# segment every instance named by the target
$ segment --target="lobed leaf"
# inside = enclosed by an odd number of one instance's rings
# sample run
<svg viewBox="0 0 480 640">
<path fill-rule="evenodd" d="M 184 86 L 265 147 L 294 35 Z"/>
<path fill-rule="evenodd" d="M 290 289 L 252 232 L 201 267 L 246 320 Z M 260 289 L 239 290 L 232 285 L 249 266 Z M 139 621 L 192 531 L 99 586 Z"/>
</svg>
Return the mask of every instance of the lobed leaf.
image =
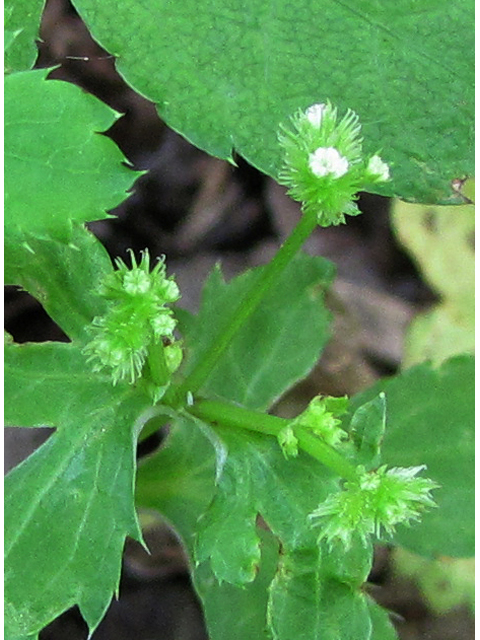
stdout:
<svg viewBox="0 0 480 640">
<path fill-rule="evenodd" d="M 97 626 L 118 587 L 123 546 L 126 535 L 141 539 L 133 502 L 135 462 L 135 422 L 149 401 L 124 386 L 113 387 L 108 379 L 92 374 L 79 348 L 72 344 L 44 343 L 6 346 L 6 423 L 15 426 L 54 426 L 58 429 L 35 453 L 8 474 L 5 481 L 5 567 L 6 624 L 8 637 L 34 635 L 59 614 L 77 603 L 91 630 Z"/>
<path fill-rule="evenodd" d="M 371 548 L 355 548 L 346 557 L 342 549 L 320 550 L 307 520 L 307 514 L 336 483 L 317 462 L 302 454 L 296 459 L 286 461 L 274 439 L 223 429 L 214 433 L 197 421 L 183 420 L 175 424 L 165 447 L 139 467 L 136 501 L 143 507 L 156 509 L 171 522 L 181 534 L 192 556 L 196 537 L 208 558 L 208 550 L 217 557 L 217 565 L 206 561 L 193 567 L 194 584 L 203 602 L 209 633 L 212 640 L 222 640 L 227 636 L 233 640 L 242 640 L 246 637 L 279 639 L 324 637 L 328 640 L 368 640 L 372 629 L 368 614 L 369 602 L 359 589 L 369 573 L 372 557 Z M 229 532 L 220 519 L 230 518 L 228 496 L 231 513 L 233 501 L 240 510 L 253 504 L 264 517 L 276 537 L 259 527 L 254 517 L 245 521 L 243 534 L 239 524 Z M 239 562 L 237 545 L 253 563 L 252 581 L 238 586 L 225 582 L 237 567 L 237 581 L 244 578 L 244 562 Z M 214 493 L 214 465 L 212 444 L 216 446 L 220 460 L 218 484 L 213 502 L 203 516 Z M 238 545 L 245 534 L 257 537 L 258 549 L 249 551 Z M 246 478 L 240 498 L 233 496 L 239 482 Z M 239 612 L 238 619 L 232 625 L 232 611 Z M 280 548 L 274 538 L 282 540 Z"/>
<path fill-rule="evenodd" d="M 380 193 L 428 203 L 459 199 L 450 186 L 453 179 L 473 174 L 473 4 L 465 0 L 398 1 L 394 3 L 312 0 L 276 0 L 272 3 L 228 0 L 185 0 L 179 4 L 163 0 L 152 3 L 76 0 L 74 4 L 96 40 L 117 59 L 117 67 L 128 83 L 158 105 L 159 112 L 168 124 L 210 154 L 232 160 L 233 149 L 266 174 L 277 177 L 282 160 L 277 138 L 278 128 L 297 110 L 330 99 L 344 113 L 349 107 L 359 113 L 368 155 L 381 150 L 383 158 L 391 164 L 393 181 L 374 190 Z"/>
<path fill-rule="evenodd" d="M 46 81 L 49 70 L 42 69 L 12 74 L 5 79 L 5 236 L 13 235 L 13 241 L 23 241 L 22 234 L 26 232 L 37 237 L 54 237 L 65 242 L 70 241 L 72 222 L 85 222 L 108 217 L 106 211 L 116 206 L 126 197 L 128 189 L 137 175 L 125 166 L 123 155 L 112 141 L 100 134 L 111 126 L 117 116 L 110 108 L 72 84 L 60 81 Z"/>
<path fill-rule="evenodd" d="M 291 637 L 300 640 L 311 640 L 318 638 L 329 640 L 370 640 L 371 624 L 365 596 L 361 592 L 335 579 L 328 578 L 323 571 L 318 549 L 300 550 L 282 557 L 277 575 L 270 588 L 269 616 L 274 640 L 286 640 Z"/>
</svg>

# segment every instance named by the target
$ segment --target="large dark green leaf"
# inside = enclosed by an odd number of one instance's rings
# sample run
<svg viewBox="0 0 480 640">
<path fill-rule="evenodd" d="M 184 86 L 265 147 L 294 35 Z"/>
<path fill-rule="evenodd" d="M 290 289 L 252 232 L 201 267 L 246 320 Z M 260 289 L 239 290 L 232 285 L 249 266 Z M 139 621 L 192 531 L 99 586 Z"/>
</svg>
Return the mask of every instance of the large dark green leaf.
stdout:
<svg viewBox="0 0 480 640">
<path fill-rule="evenodd" d="M 386 394 L 387 423 L 382 451 L 382 461 L 390 465 L 406 467 L 427 464 L 425 475 L 438 482 L 440 488 L 434 491 L 434 497 L 439 507 L 424 514 L 420 523 L 408 528 L 400 526 L 394 539 L 400 544 L 420 554 L 432 557 L 442 555 L 465 557 L 474 555 L 474 359 L 470 356 L 459 356 L 447 361 L 438 369 L 429 364 L 419 365 L 394 378 L 382 382 L 351 400 L 353 410 L 382 391 Z"/>
<path fill-rule="evenodd" d="M 117 59 L 117 66 L 126 79 L 138 91 L 157 103 L 160 113 L 172 127 L 209 153 L 224 158 L 231 158 L 233 148 L 264 172 L 276 176 L 282 160 L 276 130 L 295 110 L 329 99 L 343 109 L 354 108 L 364 125 L 365 148 L 372 153 L 381 147 L 383 156 L 392 166 L 393 181 L 380 189 L 382 194 L 429 202 L 442 201 L 452 196 L 451 179 L 473 174 L 473 4 L 467 0 L 400 0 L 396 2 L 309 0 L 261 2 L 254 0 L 185 0 L 175 3 L 165 0 L 155 2 L 76 0 L 75 5 L 96 39 Z"/>
<path fill-rule="evenodd" d="M 328 330 L 330 315 L 324 304 L 324 291 L 333 278 L 333 265 L 322 258 L 299 255 L 287 268 L 282 276 L 239 332 L 204 386 L 203 391 L 213 393 L 253 409 L 265 409 L 272 405 L 275 400 L 298 380 L 306 376 L 316 362 L 329 336 Z M 186 371 L 199 360 L 227 322 L 243 296 L 250 290 L 259 273 L 258 268 L 225 283 L 217 268 L 206 282 L 199 314 L 183 326 L 189 355 Z"/>
<path fill-rule="evenodd" d="M 58 428 L 45 444 L 7 476 L 5 483 L 5 559 L 6 573 L 5 592 L 7 637 L 13 638 L 35 634 L 60 613 L 77 603 L 90 628 L 94 629 L 103 616 L 113 594 L 118 588 L 122 551 L 126 535 L 141 539 L 133 502 L 135 459 L 136 419 L 148 405 L 148 399 L 135 394 L 126 386 L 113 387 L 109 379 L 92 373 L 79 349 L 72 344 L 46 343 L 6 346 L 5 378 L 6 424 L 17 426 L 50 426 Z"/>
<path fill-rule="evenodd" d="M 107 217 L 107 211 L 120 203 L 137 175 L 122 164 L 124 157 L 112 141 L 101 134 L 111 126 L 117 116 L 110 108 L 73 85 L 62 81 L 46 81 L 47 69 L 12 74 L 5 79 L 5 222 L 6 234 L 18 235 L 21 243 L 21 232 L 27 232 L 38 237 L 53 236 L 65 241 L 70 240 L 72 221 L 85 222 Z"/>
</svg>

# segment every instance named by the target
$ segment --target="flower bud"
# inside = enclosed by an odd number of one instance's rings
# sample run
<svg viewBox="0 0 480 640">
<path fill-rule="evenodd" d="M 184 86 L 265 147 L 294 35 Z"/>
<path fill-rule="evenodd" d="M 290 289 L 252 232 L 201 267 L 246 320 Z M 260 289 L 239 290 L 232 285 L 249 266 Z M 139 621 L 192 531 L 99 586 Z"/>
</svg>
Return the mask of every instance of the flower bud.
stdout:
<svg viewBox="0 0 480 640">
<path fill-rule="evenodd" d="M 316 396 L 309 404 L 306 410 L 294 419 L 290 426 L 294 429 L 296 426 L 306 428 L 329 445 L 335 448 L 344 440 L 348 439 L 348 434 L 340 427 L 341 423 L 339 416 L 345 413 L 348 405 L 348 400 L 345 396 L 339 398 Z"/>
<path fill-rule="evenodd" d="M 293 457 L 297 457 L 298 453 L 298 441 L 291 426 L 287 426 L 281 430 L 278 434 L 277 438 L 280 446 L 284 454 L 285 458 Z"/>
</svg>

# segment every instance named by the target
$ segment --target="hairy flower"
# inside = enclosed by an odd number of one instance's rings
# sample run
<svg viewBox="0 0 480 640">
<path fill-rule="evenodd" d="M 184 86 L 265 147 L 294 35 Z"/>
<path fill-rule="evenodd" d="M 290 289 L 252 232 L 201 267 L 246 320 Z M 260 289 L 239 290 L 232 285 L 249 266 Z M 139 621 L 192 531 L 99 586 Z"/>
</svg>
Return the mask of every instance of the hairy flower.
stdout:
<svg viewBox="0 0 480 640">
<path fill-rule="evenodd" d="M 294 457 L 298 457 L 298 441 L 291 426 L 287 426 L 281 430 L 278 434 L 277 438 L 280 446 L 284 454 L 285 458 Z"/>
<path fill-rule="evenodd" d="M 329 445 L 335 448 L 344 440 L 349 436 L 340 426 L 342 421 L 338 417 L 345 413 L 348 405 L 348 399 L 345 397 L 328 397 L 316 396 L 309 404 L 307 408 L 291 423 L 291 428 L 300 427 L 304 428 L 310 431 Z"/>
<path fill-rule="evenodd" d="M 351 109 L 339 120 L 336 109 L 328 102 L 324 104 L 315 104 L 303 111 L 299 111 L 291 118 L 291 127 L 282 127 L 279 140 L 284 152 L 284 165 L 279 175 L 279 182 L 289 188 L 288 194 L 296 200 L 300 201 L 305 212 L 316 212 L 318 223 L 322 226 L 336 225 L 345 221 L 344 214 L 355 215 L 360 212 L 354 203 L 357 192 L 368 183 L 387 180 L 389 176 L 388 167 L 377 155 L 367 160 L 363 157 L 362 146 L 361 129 L 357 115 Z"/>
<path fill-rule="evenodd" d="M 375 472 L 367 472 L 364 467 L 358 466 L 356 481 L 346 483 L 343 491 L 328 497 L 309 517 L 321 529 L 319 540 L 325 540 L 331 544 L 335 540 L 341 541 L 346 548 L 350 547 L 354 536 L 358 536 L 365 544 L 371 535 L 380 538 L 383 534 L 392 535 L 397 524 L 406 524 L 419 519 L 422 513 L 428 508 L 436 506 L 431 496 L 431 491 L 440 485 L 429 479 L 415 476 L 426 467 L 422 466 L 407 468 L 393 468 L 388 471 L 386 465 L 381 467 Z"/>
<path fill-rule="evenodd" d="M 320 127 L 324 113 L 326 108 L 326 104 L 314 104 L 309 107 L 305 112 L 305 114 L 310 123 L 316 127 Z"/>
<path fill-rule="evenodd" d="M 100 292 L 110 303 L 105 315 L 95 318 L 91 327 L 92 338 L 84 350 L 95 371 L 110 370 L 114 385 L 123 380 L 133 384 L 142 374 L 151 346 L 167 344 L 163 348 L 168 369 L 172 372 L 180 365 L 182 349 L 173 337 L 176 322 L 171 311 L 166 305 L 176 301 L 179 297 L 179 290 L 172 278 L 167 278 L 164 260 L 159 260 L 151 272 L 149 254 L 145 251 L 138 266 L 132 251 L 131 253 L 132 266 L 130 270 L 120 258 L 116 260 L 117 270 L 107 276 L 102 284 Z"/>
<path fill-rule="evenodd" d="M 320 147 L 309 156 L 309 165 L 313 174 L 318 177 L 323 177 L 329 175 L 329 174 L 338 179 L 348 171 L 349 164 L 347 159 L 340 155 L 340 153 L 334 147 Z"/>
</svg>

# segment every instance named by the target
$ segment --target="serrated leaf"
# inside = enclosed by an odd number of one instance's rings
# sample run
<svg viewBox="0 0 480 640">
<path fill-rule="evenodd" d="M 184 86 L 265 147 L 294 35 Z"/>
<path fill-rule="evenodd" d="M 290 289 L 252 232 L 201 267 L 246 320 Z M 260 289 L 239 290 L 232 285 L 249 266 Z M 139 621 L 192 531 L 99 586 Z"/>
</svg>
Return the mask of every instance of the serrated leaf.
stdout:
<svg viewBox="0 0 480 640">
<path fill-rule="evenodd" d="M 337 489 L 337 481 L 329 471 L 312 458 L 302 453 L 293 460 L 286 460 L 278 444 L 274 438 L 232 429 L 216 427 L 216 431 L 226 452 L 222 451 L 217 461 L 218 469 L 217 489 L 213 500 L 204 517 L 199 521 L 196 557 L 198 561 L 210 559 L 217 578 L 236 584 L 253 580 L 259 561 L 259 543 L 256 528 L 256 515 L 260 514 L 286 550 L 301 547 L 316 547 L 317 534 L 310 525 L 307 517 L 330 492 Z M 240 514 L 229 538 L 224 522 L 233 519 L 231 503 Z M 248 546 L 241 547 L 242 538 L 248 540 Z M 237 544 L 243 553 L 238 554 Z M 232 538 L 237 542 L 232 545 Z M 237 490 L 240 483 L 241 491 Z"/>
<path fill-rule="evenodd" d="M 83 226 L 75 225 L 72 231 L 72 236 L 69 245 L 52 238 L 39 239 L 26 236 L 23 243 L 12 242 L 8 237 L 5 244 L 5 283 L 19 285 L 39 301 L 52 319 L 64 330 L 71 339 L 85 339 L 87 329 L 94 317 L 101 314 L 105 307 L 105 300 L 98 294 L 98 287 L 105 276 L 113 270 L 111 261 L 102 244 Z"/>
<path fill-rule="evenodd" d="M 370 627 L 364 597 L 358 589 L 368 574 L 372 558 L 371 548 L 354 549 L 346 556 L 340 548 L 330 553 L 325 546 L 320 564 L 316 539 L 317 533 L 311 530 L 306 515 L 330 488 L 332 482 L 317 462 L 301 454 L 298 459 L 286 461 L 274 439 L 260 438 L 254 437 L 249 446 L 242 434 L 230 434 L 224 438 L 224 429 L 221 434 L 211 438 L 220 438 L 229 444 L 220 481 L 220 491 L 227 495 L 230 480 L 235 473 L 252 476 L 249 504 L 254 504 L 283 543 L 280 552 L 272 536 L 250 522 L 246 523 L 258 538 L 261 557 L 254 580 L 240 587 L 220 581 L 207 561 L 193 568 L 193 580 L 204 606 L 209 633 L 212 640 L 255 638 L 270 638 L 273 631 L 280 640 L 289 640 L 293 637 L 313 640 L 321 629 L 333 640 L 359 640 Z M 137 487 L 137 500 L 141 506 L 156 509 L 172 523 L 182 536 L 192 554 L 192 543 L 198 529 L 202 537 L 215 535 L 214 529 L 205 533 L 203 513 L 213 493 L 214 472 L 212 455 L 213 449 L 207 442 L 207 430 L 196 421 L 176 423 L 165 448 L 140 466 Z M 229 541 L 225 533 L 220 550 L 218 540 L 214 540 L 214 553 L 223 553 L 226 563 L 230 548 L 239 544 L 241 532 L 232 530 Z M 239 611 L 239 616 L 232 623 L 232 611 Z M 280 559 L 281 563 L 275 578 L 276 566 Z M 267 599 L 270 601 L 267 625 Z"/>
<path fill-rule="evenodd" d="M 414 319 L 407 333 L 403 365 L 407 367 L 429 359 L 437 364 L 454 355 L 462 353 L 474 353 L 475 337 L 475 260 L 474 249 L 475 209 L 472 204 L 454 207 L 439 207 L 414 205 L 398 201 L 391 210 L 395 233 L 420 268 L 424 278 L 441 297 L 441 301 Z"/>
<path fill-rule="evenodd" d="M 33 65 L 38 53 L 35 42 L 39 35 L 39 29 L 41 16 L 45 3 L 41 0 L 12 0 L 4 5 L 4 30 L 13 36 L 8 47 L 5 45 L 5 58 L 4 63 L 6 72 L 19 71 L 24 71 L 30 69 Z"/>
<path fill-rule="evenodd" d="M 380 393 L 378 397 L 357 408 L 352 417 L 348 428 L 356 450 L 356 455 L 355 459 L 356 463 L 364 465 L 368 470 L 380 466 L 381 446 L 386 425 L 387 411 L 386 403 L 384 394 Z"/>
<path fill-rule="evenodd" d="M 70 241 L 72 221 L 83 222 L 107 218 L 106 210 L 116 207 L 126 196 L 128 189 L 137 175 L 121 163 L 125 160 L 121 152 L 111 140 L 100 134 L 112 125 L 117 116 L 110 108 L 72 84 L 60 81 L 46 81 L 49 70 L 42 69 L 9 75 L 5 80 L 5 221 L 6 236 L 11 235 L 23 242 L 22 233 L 27 232 L 38 237 L 52 236 L 64 241 Z"/>
<path fill-rule="evenodd" d="M 244 640 L 248 638 L 254 638 L 260 640 L 269 640 L 271 635 L 267 627 L 267 613 L 268 589 L 274 575 L 278 559 L 278 545 L 273 536 L 266 531 L 258 529 L 261 549 L 261 562 L 259 570 L 253 582 L 239 587 L 224 582 L 220 584 L 206 562 L 194 570 L 194 584 L 203 602 L 210 640 Z M 233 625 L 232 620 L 232 612 L 238 612 Z"/>
<path fill-rule="evenodd" d="M 446 361 L 437 369 L 428 364 L 418 365 L 393 378 L 382 381 L 352 399 L 352 411 L 382 391 L 386 394 L 387 424 L 382 451 L 382 462 L 392 466 L 410 467 L 425 464 L 427 468 L 425 475 L 438 483 L 441 487 L 432 493 L 438 506 L 423 515 L 420 523 L 413 524 L 410 528 L 399 527 L 395 536 L 395 541 L 411 550 L 428 557 L 443 555 L 466 557 L 473 555 L 474 545 L 474 506 L 473 502 L 474 480 L 474 357 L 460 356 Z"/>
<path fill-rule="evenodd" d="M 329 336 L 330 314 L 324 305 L 324 291 L 333 278 L 333 266 L 326 260 L 300 254 L 287 268 L 279 280 L 235 337 L 203 388 L 204 393 L 212 393 L 254 409 L 266 409 L 283 393 L 296 382 L 307 375 L 316 362 Z M 202 356 L 231 316 L 243 295 L 250 290 L 261 269 L 256 268 L 225 284 L 218 268 L 214 270 L 205 284 L 200 312 L 182 328 L 188 351 L 188 358 L 185 369 L 187 373 Z"/>
<path fill-rule="evenodd" d="M 318 549 L 302 549 L 282 557 L 278 573 L 270 588 L 269 616 L 274 640 L 286 640 L 291 637 L 300 640 L 312 640 L 318 638 L 325 640 L 370 640 L 371 624 L 365 596 L 361 592 L 335 579 L 329 578 L 322 573 L 321 562 Z"/>
<path fill-rule="evenodd" d="M 141 539 L 133 503 L 135 460 L 135 421 L 148 405 L 148 400 L 124 386 L 113 387 L 109 379 L 91 373 L 79 348 L 72 344 L 45 343 L 41 344 L 8 345 L 6 349 L 6 423 L 15 426 L 54 426 L 58 429 L 37 451 L 8 475 L 5 481 L 5 557 L 6 577 L 5 590 L 8 633 L 14 636 L 34 634 L 66 609 L 77 603 L 90 628 L 94 629 L 103 616 L 113 594 L 118 588 L 122 551 L 126 535 Z"/>
<path fill-rule="evenodd" d="M 233 148 L 256 167 L 276 177 L 282 158 L 277 139 L 278 126 L 298 109 L 329 99 L 343 111 L 351 107 L 361 116 L 366 150 L 371 154 L 381 148 L 384 159 L 392 164 L 392 182 L 378 189 L 379 193 L 427 202 L 442 201 L 455 196 L 451 188 L 451 180 L 473 174 L 473 5 L 465 0 L 453 3 L 448 0 L 423 2 L 420 8 L 410 0 L 401 0 L 395 4 L 366 1 L 362 3 L 297 0 L 294 6 L 289 0 L 276 0 L 275 4 L 250 1 L 219 0 L 171 2 L 162 0 L 146 5 L 131 0 L 120 5 L 114 1 L 76 0 L 75 5 L 96 40 L 117 58 L 117 66 L 129 84 L 156 103 L 163 118 L 195 144 L 218 157 L 231 158 Z"/>
<path fill-rule="evenodd" d="M 136 500 L 141 507 L 155 509 L 170 521 L 182 538 L 192 556 L 198 520 L 207 508 L 214 492 L 215 472 L 215 454 L 205 432 L 193 420 L 178 420 L 172 426 L 172 430 L 164 447 L 155 455 L 141 463 L 138 471 Z M 196 589 L 202 600 L 210 639 L 214 640 L 256 638 L 269 637 L 266 629 L 267 589 L 274 575 L 278 556 L 278 545 L 269 532 L 258 530 L 261 541 L 262 560 L 259 574 L 252 583 L 238 587 L 224 582 L 220 585 L 207 562 L 192 568 L 192 575 Z M 241 614 L 232 625 L 232 611 L 237 611 Z"/>
</svg>

